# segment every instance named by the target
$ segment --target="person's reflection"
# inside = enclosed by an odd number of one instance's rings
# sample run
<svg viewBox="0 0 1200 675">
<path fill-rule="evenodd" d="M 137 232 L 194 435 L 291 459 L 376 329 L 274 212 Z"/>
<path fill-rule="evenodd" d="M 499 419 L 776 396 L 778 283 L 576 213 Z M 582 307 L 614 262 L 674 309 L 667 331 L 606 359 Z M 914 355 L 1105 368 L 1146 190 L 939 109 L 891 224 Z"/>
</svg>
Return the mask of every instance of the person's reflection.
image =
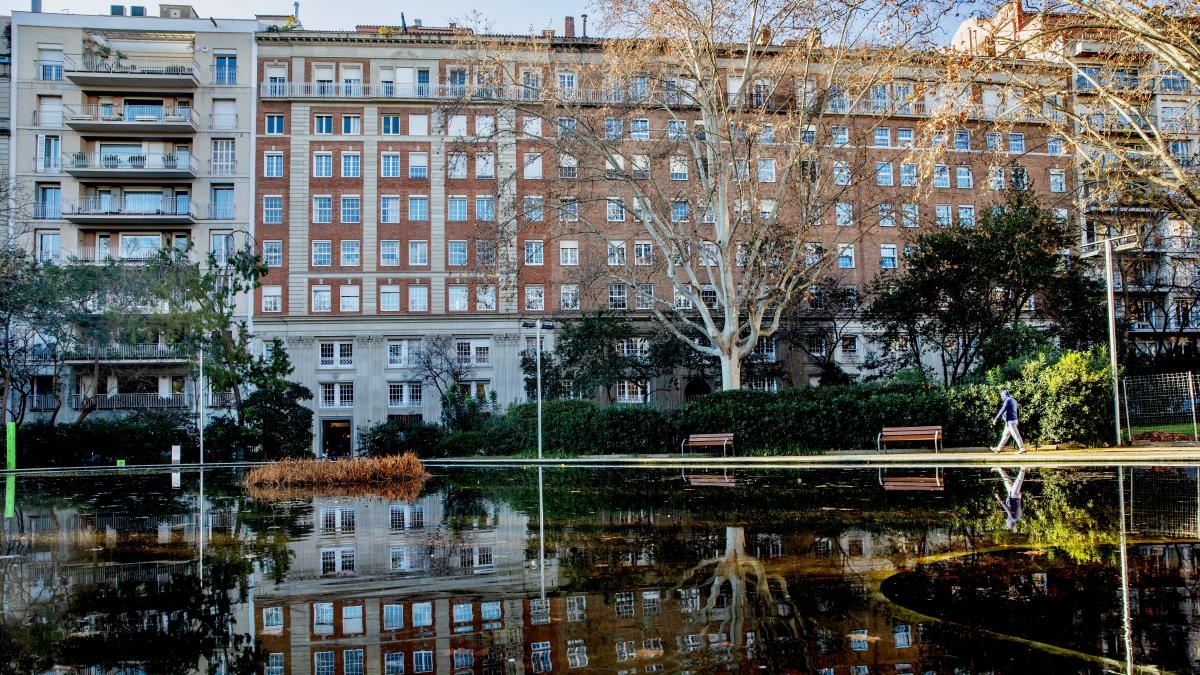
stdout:
<svg viewBox="0 0 1200 675">
<path fill-rule="evenodd" d="M 1026 467 L 1020 467 L 1015 477 L 1010 477 L 1003 467 L 994 467 L 1000 475 L 1004 483 L 1007 497 L 1003 498 L 996 494 L 996 498 L 1007 515 L 1006 528 L 1011 530 L 1022 516 L 1022 497 L 1021 493 L 1026 471 Z"/>
</svg>

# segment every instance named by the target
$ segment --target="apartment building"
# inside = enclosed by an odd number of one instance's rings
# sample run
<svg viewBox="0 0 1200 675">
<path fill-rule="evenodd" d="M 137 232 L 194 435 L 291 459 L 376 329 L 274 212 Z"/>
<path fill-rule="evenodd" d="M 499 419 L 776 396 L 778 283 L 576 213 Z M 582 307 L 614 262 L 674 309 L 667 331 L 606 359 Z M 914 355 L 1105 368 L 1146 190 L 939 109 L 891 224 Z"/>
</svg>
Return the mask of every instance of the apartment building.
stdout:
<svg viewBox="0 0 1200 675">
<path fill-rule="evenodd" d="M 563 34 L 515 50 L 504 37 L 471 35 L 460 29 L 360 27 L 354 31 L 280 31 L 258 34 L 255 198 L 255 238 L 269 271 L 255 297 L 255 330 L 262 339 L 283 339 L 301 380 L 316 393 L 318 447 L 327 452 L 347 452 L 352 428 L 391 417 L 437 419 L 438 397 L 414 363 L 422 339 L 443 335 L 443 348 L 468 369 L 468 389 L 477 394 L 494 391 L 502 404 L 526 399 L 518 357 L 535 339 L 522 320 L 577 316 L 600 309 L 628 317 L 650 333 L 649 298 L 671 298 L 673 292 L 659 265 L 663 255 L 637 219 L 638 202 L 627 182 L 583 179 L 600 171 L 662 182 L 683 193 L 697 190 L 686 160 L 663 149 L 691 138 L 699 115 L 685 106 L 646 106 L 656 84 L 637 77 L 618 93 L 598 79 L 605 41 L 577 37 L 569 21 Z M 839 285 L 862 289 L 877 273 L 902 268 L 904 247 L 920 229 L 973 221 L 1012 185 L 1064 198 L 1069 186 L 1064 142 L 1018 103 L 1001 102 L 1000 81 L 942 82 L 944 71 L 932 67 L 852 96 L 843 91 L 826 102 L 825 115 L 804 131 L 802 141 L 831 161 L 813 162 L 810 169 L 838 187 L 837 204 L 830 203 L 810 247 L 814 257 L 836 251 L 831 275 Z M 683 371 L 654 382 L 621 382 L 615 400 L 672 404 L 716 385 Z M 786 375 L 747 384 L 764 388 L 818 383 L 819 371 L 808 356 L 771 338 L 759 347 L 761 357 L 786 363 Z M 853 320 L 835 344 L 809 344 L 810 352 L 832 353 L 853 374 L 873 347 L 868 330 Z M 627 167 L 564 151 L 564 139 L 583 127 L 602 128 Z M 789 140 L 771 138 L 767 122 L 753 171 L 763 184 L 774 182 Z M 798 92 L 811 85 L 791 78 L 759 93 L 784 122 Z M 676 198 L 667 208 L 674 218 L 704 218 L 700 198 Z M 605 268 L 644 265 L 647 273 L 638 283 L 615 283 Z M 506 64 L 479 61 L 480 44 L 495 44 Z M 731 65 L 722 78 L 736 92 L 741 77 Z M 645 349 L 645 340 L 632 336 L 621 349 Z"/>
<path fill-rule="evenodd" d="M 1062 78 L 1045 98 L 1063 134 L 1077 139 L 1071 150 L 1080 206 L 1079 243 L 1082 250 L 1094 252 L 1105 238 L 1129 237 L 1121 242 L 1137 239 L 1135 249 L 1117 253 L 1113 283 L 1118 296 L 1116 312 L 1137 352 L 1149 359 L 1196 354 L 1200 325 L 1200 270 L 1196 266 L 1195 224 L 1170 208 L 1169 188 L 1152 186 L 1185 185 L 1195 168 L 1200 134 L 1196 88 L 1183 74 L 1121 31 L 1107 30 L 1078 13 L 1067 11 L 1032 11 L 1022 2 L 1008 2 L 997 8 L 995 15 L 967 20 L 957 30 L 952 43 L 956 50 L 989 56 L 1010 55 L 1031 61 L 1061 66 Z"/>
<path fill-rule="evenodd" d="M 254 160 L 250 134 L 256 108 L 254 76 L 256 21 L 202 18 L 188 5 L 160 5 L 157 15 L 148 15 L 145 7 L 114 5 L 107 16 L 56 13 L 14 12 L 12 18 L 12 151 L 7 167 L 18 188 L 32 195 L 32 212 L 17 215 L 17 239 L 42 260 L 137 265 L 164 248 L 186 250 L 203 262 L 211 251 L 218 258 L 253 239 L 252 203 Z M 69 420 L 86 407 L 102 412 L 158 408 L 194 409 L 197 399 L 189 373 L 191 355 L 164 336 L 149 336 L 137 343 L 113 345 L 101 353 L 66 354 L 67 362 L 76 364 L 59 419 Z M 35 412 L 57 406 L 51 375 L 36 378 L 32 407 Z M 100 361 L 99 377 L 92 376 L 94 362 Z M 251 319 L 243 305 L 240 320 Z"/>
</svg>

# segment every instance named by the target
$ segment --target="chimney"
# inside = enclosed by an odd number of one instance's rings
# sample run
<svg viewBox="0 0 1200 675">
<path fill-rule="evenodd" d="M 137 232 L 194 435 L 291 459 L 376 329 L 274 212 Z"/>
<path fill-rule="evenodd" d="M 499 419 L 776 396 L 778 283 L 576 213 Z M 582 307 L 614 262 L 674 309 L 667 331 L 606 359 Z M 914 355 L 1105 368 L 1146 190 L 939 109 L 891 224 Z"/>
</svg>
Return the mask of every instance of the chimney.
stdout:
<svg viewBox="0 0 1200 675">
<path fill-rule="evenodd" d="M 575 21 L 573 16 L 566 16 L 564 20 L 564 37 L 569 38 L 575 38 Z"/>
<path fill-rule="evenodd" d="M 298 22 L 299 20 L 300 4 L 298 0 L 294 1 L 294 7 L 293 18 Z"/>
<path fill-rule="evenodd" d="M 555 31 L 552 29 L 543 29 L 541 36 L 544 38 L 551 38 L 555 37 Z"/>
<path fill-rule="evenodd" d="M 587 22 L 588 16 L 585 12 L 581 14 L 582 24 L 582 29 L 581 36 L 586 39 L 587 36 Z"/>
<path fill-rule="evenodd" d="M 125 16 L 125 5 L 110 5 L 110 16 Z"/>
<path fill-rule="evenodd" d="M 31 12 L 36 13 L 40 13 L 42 10 L 42 4 L 41 0 L 31 0 Z"/>
<path fill-rule="evenodd" d="M 417 28 L 418 28 L 422 27 L 422 20 L 420 19 L 414 19 L 413 22 L 413 26 Z"/>
</svg>

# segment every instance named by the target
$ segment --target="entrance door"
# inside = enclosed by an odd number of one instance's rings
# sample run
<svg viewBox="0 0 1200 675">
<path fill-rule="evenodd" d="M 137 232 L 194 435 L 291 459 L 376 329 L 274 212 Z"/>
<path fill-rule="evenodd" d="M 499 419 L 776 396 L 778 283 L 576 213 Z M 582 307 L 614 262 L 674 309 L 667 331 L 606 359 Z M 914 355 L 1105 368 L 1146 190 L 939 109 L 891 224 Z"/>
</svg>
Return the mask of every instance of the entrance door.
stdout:
<svg viewBox="0 0 1200 675">
<path fill-rule="evenodd" d="M 331 458 L 351 456 L 351 421 L 347 419 L 324 419 L 322 423 L 322 452 L 325 457 Z"/>
</svg>

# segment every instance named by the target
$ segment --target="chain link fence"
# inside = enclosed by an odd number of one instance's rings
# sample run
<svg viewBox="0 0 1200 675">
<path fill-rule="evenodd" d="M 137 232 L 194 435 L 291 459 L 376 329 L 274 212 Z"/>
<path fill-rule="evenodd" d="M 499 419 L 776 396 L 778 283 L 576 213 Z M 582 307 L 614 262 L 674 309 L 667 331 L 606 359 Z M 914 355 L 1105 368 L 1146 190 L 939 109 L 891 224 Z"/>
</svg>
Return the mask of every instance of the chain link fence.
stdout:
<svg viewBox="0 0 1200 675">
<path fill-rule="evenodd" d="M 1200 383 L 1200 373 L 1184 372 L 1130 377 L 1122 379 L 1121 396 L 1123 431 L 1126 442 L 1143 441 L 1161 443 L 1200 444 L 1200 427 L 1198 419 L 1197 401 Z"/>
</svg>

